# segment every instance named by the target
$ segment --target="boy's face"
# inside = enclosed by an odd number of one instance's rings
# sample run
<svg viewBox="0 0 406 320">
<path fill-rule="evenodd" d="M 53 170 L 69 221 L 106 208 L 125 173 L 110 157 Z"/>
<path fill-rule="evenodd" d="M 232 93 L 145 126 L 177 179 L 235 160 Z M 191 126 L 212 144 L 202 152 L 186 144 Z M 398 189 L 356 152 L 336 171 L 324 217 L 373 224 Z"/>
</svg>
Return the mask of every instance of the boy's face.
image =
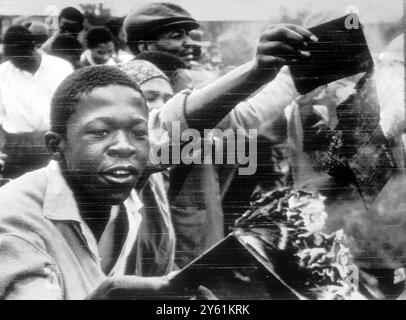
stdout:
<svg viewBox="0 0 406 320">
<path fill-rule="evenodd" d="M 95 63 L 99 65 L 102 65 L 107 63 L 112 57 L 114 53 L 114 43 L 110 41 L 111 42 L 103 43 L 99 44 L 96 48 L 90 50 L 91 52 L 92 58 Z"/>
<path fill-rule="evenodd" d="M 95 89 L 81 99 L 78 110 L 68 123 L 65 145 L 62 152 L 65 168 L 65 175 L 89 195 L 96 199 L 100 199 L 101 203 L 116 204 L 126 200 L 144 169 L 149 153 L 149 145 L 147 119 L 148 115 L 144 100 L 140 93 L 130 88 L 118 86 L 109 86 Z"/>
</svg>

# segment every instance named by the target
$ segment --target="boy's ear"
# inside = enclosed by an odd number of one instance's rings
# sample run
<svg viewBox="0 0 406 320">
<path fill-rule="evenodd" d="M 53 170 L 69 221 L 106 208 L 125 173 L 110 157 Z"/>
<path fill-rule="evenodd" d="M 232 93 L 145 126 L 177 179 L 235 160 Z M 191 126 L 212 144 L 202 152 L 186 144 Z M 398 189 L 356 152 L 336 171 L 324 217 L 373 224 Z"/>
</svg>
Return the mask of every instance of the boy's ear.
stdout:
<svg viewBox="0 0 406 320">
<path fill-rule="evenodd" d="M 57 133 L 52 131 L 48 131 L 45 135 L 45 141 L 48 152 L 50 153 L 53 159 L 57 161 L 61 161 L 62 160 L 65 147 L 65 140 L 61 135 Z"/>
</svg>

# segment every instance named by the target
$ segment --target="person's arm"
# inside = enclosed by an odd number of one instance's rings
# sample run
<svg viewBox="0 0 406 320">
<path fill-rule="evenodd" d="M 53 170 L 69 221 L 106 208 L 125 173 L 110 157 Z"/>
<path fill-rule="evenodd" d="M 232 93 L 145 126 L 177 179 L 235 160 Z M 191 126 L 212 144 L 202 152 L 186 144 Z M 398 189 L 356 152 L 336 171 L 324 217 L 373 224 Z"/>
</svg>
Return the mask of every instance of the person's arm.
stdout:
<svg viewBox="0 0 406 320">
<path fill-rule="evenodd" d="M 162 299 L 169 297 L 172 290 L 169 277 L 150 277 L 128 276 L 122 276 L 118 277 L 110 277 L 103 282 L 91 293 L 85 298 L 88 300 L 99 300 L 122 299 L 155 299 L 159 297 Z"/>
<path fill-rule="evenodd" d="M 36 243 L 17 235 L 9 234 L 1 234 L 0 239 L 0 299 L 5 300 L 59 300 L 64 299 L 62 278 L 56 265 L 48 254 Z M 84 299 L 111 299 L 115 298 L 138 299 L 164 297 L 168 298 L 178 290 L 180 289 L 173 286 L 170 281 L 173 273 L 165 277 L 149 277 L 125 276 L 108 278 L 104 281 L 92 292 Z"/>
<path fill-rule="evenodd" d="M 1 234 L 0 239 L 0 299 L 15 300 L 34 300 L 41 299 L 54 300 L 63 298 L 61 280 L 57 268 L 50 257 L 36 244 L 29 240 L 17 235 L 9 234 Z"/>
<path fill-rule="evenodd" d="M 261 134 L 268 130 L 279 120 L 284 117 L 285 108 L 293 102 L 299 95 L 294 84 L 288 68 L 284 67 L 279 73 L 277 77 L 258 92 L 247 100 L 240 103 L 217 125 L 217 128 L 224 130 L 229 128 L 234 129 L 240 129 L 244 130 L 255 129 Z"/>
<path fill-rule="evenodd" d="M 90 300 L 109 300 L 113 299 L 140 300 L 147 300 L 155 299 L 163 300 L 173 299 L 212 300 L 219 300 L 208 288 L 201 286 L 191 287 L 184 290 L 184 285 L 173 280 L 177 272 L 173 272 L 165 277 L 149 277 L 127 276 L 113 277 L 109 278 L 104 282 L 85 299 Z"/>
<path fill-rule="evenodd" d="M 317 41 L 317 38 L 308 30 L 298 26 L 290 25 L 279 25 L 271 28 L 264 32 L 260 39 L 255 60 L 242 66 L 227 74 L 213 83 L 199 90 L 192 92 L 188 97 L 185 104 L 183 112 L 184 117 L 189 128 L 194 128 L 200 131 L 214 127 L 239 103 L 247 98 L 264 85 L 274 79 L 283 65 L 289 65 L 297 63 L 302 63 L 308 56 L 308 52 L 305 51 L 307 42 L 312 41 Z M 178 106 L 171 106 L 170 102 L 169 105 L 162 110 L 162 118 L 164 122 L 169 123 L 177 120 L 180 111 L 174 110 Z"/>
</svg>

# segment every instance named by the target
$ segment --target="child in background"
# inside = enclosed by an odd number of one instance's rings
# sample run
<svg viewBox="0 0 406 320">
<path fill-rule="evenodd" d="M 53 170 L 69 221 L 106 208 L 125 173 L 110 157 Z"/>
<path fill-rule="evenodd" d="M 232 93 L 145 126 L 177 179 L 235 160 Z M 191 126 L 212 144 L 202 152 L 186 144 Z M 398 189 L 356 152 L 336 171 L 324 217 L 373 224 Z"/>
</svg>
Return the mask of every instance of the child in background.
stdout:
<svg viewBox="0 0 406 320">
<path fill-rule="evenodd" d="M 117 61 L 113 57 L 115 50 L 112 33 L 107 28 L 101 27 L 96 27 L 89 30 L 85 37 L 88 50 L 83 53 L 81 59 L 81 66 L 98 65 L 108 65 L 112 66 L 117 64 Z"/>
</svg>

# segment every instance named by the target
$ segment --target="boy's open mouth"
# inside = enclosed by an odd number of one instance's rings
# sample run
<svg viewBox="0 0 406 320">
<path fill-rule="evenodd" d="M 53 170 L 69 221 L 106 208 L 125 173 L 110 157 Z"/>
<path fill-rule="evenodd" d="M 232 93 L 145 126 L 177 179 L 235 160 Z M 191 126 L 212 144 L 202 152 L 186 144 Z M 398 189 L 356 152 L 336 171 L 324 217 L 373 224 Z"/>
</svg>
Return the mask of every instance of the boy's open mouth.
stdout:
<svg viewBox="0 0 406 320">
<path fill-rule="evenodd" d="M 116 184 L 127 184 L 134 183 L 138 174 L 139 176 L 138 171 L 135 167 L 131 166 L 118 166 L 109 169 L 103 172 L 103 176 L 108 182 Z"/>
</svg>

